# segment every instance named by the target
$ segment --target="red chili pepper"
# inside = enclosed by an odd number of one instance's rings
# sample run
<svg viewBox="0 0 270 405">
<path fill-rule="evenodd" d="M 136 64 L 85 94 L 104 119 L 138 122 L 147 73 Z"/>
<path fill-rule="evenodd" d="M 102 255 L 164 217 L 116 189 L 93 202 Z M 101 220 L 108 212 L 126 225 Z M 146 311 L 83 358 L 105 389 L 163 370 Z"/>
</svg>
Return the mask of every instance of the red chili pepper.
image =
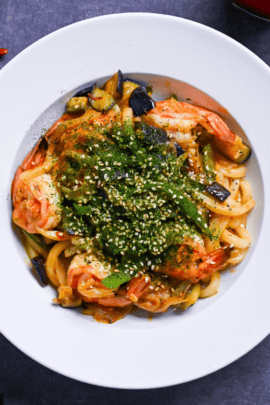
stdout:
<svg viewBox="0 0 270 405">
<path fill-rule="evenodd" d="M 8 53 L 8 49 L 0 48 L 0 55 L 4 55 Z"/>
</svg>

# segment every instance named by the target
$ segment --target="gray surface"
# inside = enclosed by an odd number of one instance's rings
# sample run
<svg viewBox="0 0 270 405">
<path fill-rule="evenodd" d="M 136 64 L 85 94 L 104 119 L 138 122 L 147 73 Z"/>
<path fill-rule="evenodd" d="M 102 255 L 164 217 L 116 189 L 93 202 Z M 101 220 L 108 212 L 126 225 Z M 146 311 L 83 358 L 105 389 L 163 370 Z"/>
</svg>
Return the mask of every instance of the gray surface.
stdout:
<svg viewBox="0 0 270 405">
<path fill-rule="evenodd" d="M 45 368 L 27 357 L 0 335 L 0 391 L 5 393 L 5 405 L 47 404 L 68 405 L 90 405 L 125 404 L 169 405 L 182 404 L 186 405 L 231 404 L 270 404 L 270 337 L 266 338 L 262 343 L 242 358 L 231 365 L 211 375 L 189 383 L 173 387 L 155 390 L 132 391 L 108 389 L 84 384 L 59 375 Z M 154 0 L 147 2 L 143 0 L 133 0 L 129 2 L 124 0 L 47 0 L 43 2 L 39 0 L 0 0 L 0 47 L 9 48 L 9 53 L 0 59 L 0 68 L 29 45 L 45 35 L 71 23 L 99 15 L 126 12 L 151 12 L 179 16 L 208 25 L 232 37 L 250 49 L 270 65 L 270 24 L 247 15 L 235 9 L 225 0 Z M 72 355 L 77 355 L 75 346 Z M 10 89 L 15 94 L 17 89 Z M 132 354 L 130 363 L 132 367 Z"/>
</svg>

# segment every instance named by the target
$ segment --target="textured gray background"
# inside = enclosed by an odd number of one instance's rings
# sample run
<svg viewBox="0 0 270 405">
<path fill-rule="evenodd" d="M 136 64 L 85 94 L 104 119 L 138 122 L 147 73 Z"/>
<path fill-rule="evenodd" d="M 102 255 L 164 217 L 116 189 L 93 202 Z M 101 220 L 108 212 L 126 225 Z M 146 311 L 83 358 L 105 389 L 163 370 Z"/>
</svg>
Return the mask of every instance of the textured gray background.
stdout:
<svg viewBox="0 0 270 405">
<path fill-rule="evenodd" d="M 262 343 L 242 358 L 231 365 L 211 375 L 186 384 L 162 389 L 135 391 L 107 389 L 81 383 L 59 375 L 45 368 L 26 356 L 0 335 L 0 392 L 5 393 L 5 405 L 49 404 L 66 405 L 120 405 L 124 404 L 173 405 L 258 404 L 270 404 L 270 337 L 266 338 Z M 0 47 L 8 48 L 10 53 L 0 58 L 0 68 L 25 48 L 40 38 L 66 25 L 88 18 L 106 14 L 129 12 L 152 12 L 183 17 L 212 27 L 232 37 L 250 49 L 268 64 L 270 64 L 270 24 L 247 15 L 232 7 L 228 0 L 130 0 L 44 0 L 0 0 Z M 16 94 L 16 89 L 11 89 L 12 93 Z"/>
</svg>

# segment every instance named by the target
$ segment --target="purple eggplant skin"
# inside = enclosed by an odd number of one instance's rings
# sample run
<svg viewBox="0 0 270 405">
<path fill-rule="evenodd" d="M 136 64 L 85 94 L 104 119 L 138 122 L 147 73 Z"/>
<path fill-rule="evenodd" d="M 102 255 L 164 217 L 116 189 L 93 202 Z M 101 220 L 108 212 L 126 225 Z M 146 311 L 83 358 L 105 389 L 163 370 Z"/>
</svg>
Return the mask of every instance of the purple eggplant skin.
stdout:
<svg viewBox="0 0 270 405">
<path fill-rule="evenodd" d="M 208 186 L 204 189 L 215 198 L 221 202 L 223 202 L 231 195 L 230 191 L 217 182 L 213 182 Z"/>
<path fill-rule="evenodd" d="M 177 155 L 177 157 L 178 157 L 185 153 L 186 151 L 183 149 L 182 148 L 176 141 L 175 143 L 175 147 Z"/>
<path fill-rule="evenodd" d="M 118 78 L 116 90 L 122 98 L 123 92 L 123 81 L 124 83 L 123 75 L 121 71 L 122 70 L 118 70 Z"/>
<path fill-rule="evenodd" d="M 33 266 L 40 281 L 44 286 L 48 284 L 48 278 L 46 272 L 45 265 L 45 261 L 43 257 L 42 256 L 38 256 L 30 260 Z"/>
<path fill-rule="evenodd" d="M 91 86 L 81 90 L 74 95 L 73 97 L 88 97 L 88 94 L 92 92 L 93 89 L 96 85 L 96 83 L 95 83 Z"/>
<path fill-rule="evenodd" d="M 129 101 L 129 107 L 133 109 L 133 114 L 136 116 L 140 116 L 153 109 L 156 105 L 153 99 L 140 87 L 138 87 L 131 93 Z"/>
<path fill-rule="evenodd" d="M 247 148 L 247 153 L 244 155 L 242 159 L 240 158 L 237 162 L 237 163 L 242 164 L 246 162 L 251 156 L 252 152 L 251 148 L 244 142 L 243 143 L 248 149 Z"/>
<path fill-rule="evenodd" d="M 97 191 L 103 199 L 104 201 L 108 199 L 108 196 L 106 192 L 101 188 L 97 188 Z"/>
</svg>

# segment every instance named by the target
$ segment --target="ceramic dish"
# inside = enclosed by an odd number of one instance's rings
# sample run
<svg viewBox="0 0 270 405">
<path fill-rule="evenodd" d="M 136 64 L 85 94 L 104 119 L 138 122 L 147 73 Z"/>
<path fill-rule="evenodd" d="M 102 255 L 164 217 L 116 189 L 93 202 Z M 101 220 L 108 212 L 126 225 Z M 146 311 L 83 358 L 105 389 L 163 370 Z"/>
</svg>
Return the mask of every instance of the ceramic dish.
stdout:
<svg viewBox="0 0 270 405">
<path fill-rule="evenodd" d="M 227 365 L 249 351 L 269 333 L 270 297 L 268 286 L 270 282 L 269 262 L 268 258 L 270 213 L 263 208 L 269 206 L 270 143 L 268 133 L 268 123 L 270 99 L 270 70 L 262 61 L 245 48 L 226 36 L 199 24 L 178 18 L 151 14 L 124 14 L 97 18 L 76 23 L 47 36 L 25 50 L 15 58 L 0 72 L 1 158 L 1 188 L 0 211 L 1 218 L 0 327 L 3 334 L 22 351 L 48 368 L 78 380 L 107 387 L 128 388 L 151 388 L 169 386 L 202 377 Z M 223 274 L 220 294 L 199 302 L 184 313 L 170 311 L 154 317 L 151 322 L 139 311 L 112 325 L 99 324 L 74 310 L 62 309 L 51 304 L 55 293 L 50 287 L 41 288 L 24 261 L 26 255 L 11 226 L 10 184 L 16 167 L 43 131 L 63 113 L 65 103 L 76 90 L 98 79 L 102 82 L 119 68 L 126 74 L 154 85 L 156 100 L 176 92 L 182 98 L 220 113 L 230 127 L 242 136 L 246 135 L 253 150 L 253 155 L 248 164 L 248 178 L 251 183 L 257 205 L 249 217 L 248 228 L 252 235 L 252 246 L 245 260 L 237 267 L 237 271 Z"/>
</svg>

